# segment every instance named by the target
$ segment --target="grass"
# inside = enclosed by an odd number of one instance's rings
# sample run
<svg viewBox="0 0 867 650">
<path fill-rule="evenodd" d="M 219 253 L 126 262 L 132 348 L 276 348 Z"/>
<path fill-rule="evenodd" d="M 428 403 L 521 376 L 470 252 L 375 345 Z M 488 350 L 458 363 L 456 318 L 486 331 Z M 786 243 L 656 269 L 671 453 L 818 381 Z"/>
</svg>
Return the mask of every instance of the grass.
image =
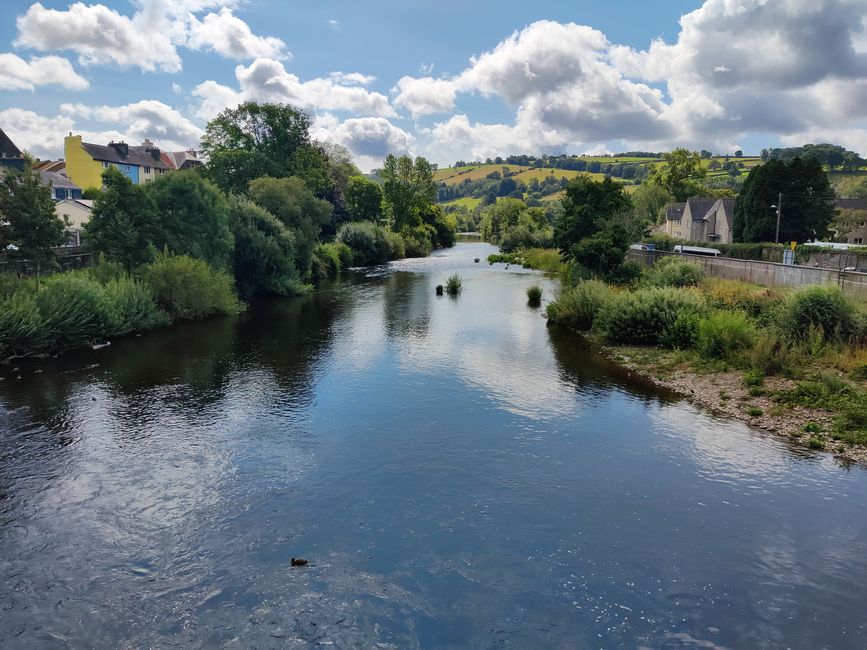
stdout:
<svg viewBox="0 0 867 650">
<path fill-rule="evenodd" d="M 518 264 L 528 269 L 537 270 L 553 273 L 561 273 L 568 267 L 561 259 L 559 251 L 555 249 L 533 248 L 531 249 L 525 249 L 512 253 L 501 253 L 489 255 L 487 260 L 490 264 L 495 263 Z"/>
<path fill-rule="evenodd" d="M 751 407 L 747 409 L 747 414 L 751 416 L 752 417 L 758 417 L 764 414 L 764 411 L 760 408 L 755 407 Z"/>
<path fill-rule="evenodd" d="M 446 286 L 446 292 L 451 296 L 457 296 L 462 289 L 462 282 L 461 277 L 457 274 L 453 274 L 447 279 Z"/>
<path fill-rule="evenodd" d="M 531 307 L 536 307 L 540 306 L 543 292 L 541 287 L 537 285 L 533 285 L 528 287 L 526 293 L 527 293 L 528 303 Z"/>
<path fill-rule="evenodd" d="M 464 197 L 462 198 L 456 199 L 441 204 L 444 206 L 454 206 L 463 207 L 469 210 L 474 210 L 481 202 L 481 198 Z"/>
</svg>

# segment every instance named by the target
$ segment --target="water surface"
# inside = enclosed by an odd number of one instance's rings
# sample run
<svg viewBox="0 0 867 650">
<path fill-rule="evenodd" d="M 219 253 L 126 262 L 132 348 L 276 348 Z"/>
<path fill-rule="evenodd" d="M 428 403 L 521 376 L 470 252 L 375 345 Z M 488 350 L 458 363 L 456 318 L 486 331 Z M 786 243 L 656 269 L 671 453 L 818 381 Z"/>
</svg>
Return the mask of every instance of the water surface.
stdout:
<svg viewBox="0 0 867 650">
<path fill-rule="evenodd" d="M 452 250 L 345 277 L 310 297 L 261 303 L 242 316 L 190 323 L 115 342 L 113 346 L 0 371 L 0 648 L 97 647 L 452 647 L 728 647 L 853 648 L 867 645 L 863 623 L 867 573 L 867 474 L 708 414 L 633 379 L 526 305 L 525 288 L 538 282 L 550 298 L 557 282 L 534 272 L 483 263 L 491 248 L 485 244 L 460 244 Z M 457 269 L 465 286 L 458 298 L 435 297 L 434 287 Z M 310 559 L 306 568 L 290 568 L 293 555 Z"/>
</svg>

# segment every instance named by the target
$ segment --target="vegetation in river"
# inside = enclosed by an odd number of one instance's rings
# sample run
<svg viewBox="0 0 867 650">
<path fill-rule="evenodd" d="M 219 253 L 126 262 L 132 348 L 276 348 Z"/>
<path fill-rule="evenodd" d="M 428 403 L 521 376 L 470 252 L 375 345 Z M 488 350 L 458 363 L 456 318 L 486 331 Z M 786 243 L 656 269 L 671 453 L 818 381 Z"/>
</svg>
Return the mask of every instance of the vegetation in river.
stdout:
<svg viewBox="0 0 867 650">
<path fill-rule="evenodd" d="M 462 280 L 460 276 L 456 273 L 448 277 L 446 284 L 446 292 L 451 296 L 455 296 L 459 294 L 462 289 Z"/>
<path fill-rule="evenodd" d="M 532 307 L 537 307 L 541 304 L 541 300 L 543 292 L 541 287 L 538 285 L 533 285 L 527 288 L 526 292 L 528 300 L 528 304 Z"/>
</svg>

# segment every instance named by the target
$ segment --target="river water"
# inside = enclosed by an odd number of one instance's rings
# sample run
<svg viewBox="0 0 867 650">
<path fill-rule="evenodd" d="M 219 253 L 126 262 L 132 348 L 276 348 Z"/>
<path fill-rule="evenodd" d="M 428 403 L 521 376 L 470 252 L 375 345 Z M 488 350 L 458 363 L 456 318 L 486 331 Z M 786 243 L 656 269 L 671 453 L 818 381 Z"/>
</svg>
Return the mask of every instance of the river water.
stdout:
<svg viewBox="0 0 867 650">
<path fill-rule="evenodd" d="M 0 371 L 0 647 L 353 647 L 854 648 L 867 646 L 864 605 L 867 595 L 867 473 L 716 417 L 630 377 L 526 305 L 525 289 L 538 282 L 550 299 L 557 281 L 519 268 L 486 264 L 487 244 L 460 244 L 451 250 L 348 276 L 309 297 L 260 303 L 241 316 L 186 324 L 115 342 L 112 346 Z M 458 298 L 435 297 L 434 287 L 455 270 L 464 278 Z M 291 568 L 292 556 L 309 559 L 308 567 Z"/>
</svg>

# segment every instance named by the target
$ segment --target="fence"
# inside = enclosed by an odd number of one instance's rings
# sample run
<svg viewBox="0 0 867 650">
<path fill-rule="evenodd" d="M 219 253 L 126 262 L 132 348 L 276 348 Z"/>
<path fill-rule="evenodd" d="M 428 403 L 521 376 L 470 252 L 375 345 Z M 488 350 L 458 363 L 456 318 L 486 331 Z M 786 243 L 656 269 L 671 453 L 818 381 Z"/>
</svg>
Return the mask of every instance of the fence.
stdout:
<svg viewBox="0 0 867 650">
<path fill-rule="evenodd" d="M 55 271 L 66 271 L 86 267 L 93 263 L 94 255 L 78 245 L 56 249 L 57 255 L 55 263 L 48 268 L 43 268 L 41 273 L 48 274 Z M 35 264 L 29 260 L 10 259 L 0 254 L 0 273 L 11 273 L 21 276 L 30 276 L 35 275 Z"/>
<path fill-rule="evenodd" d="M 867 273 L 862 273 L 800 265 L 787 265 L 771 262 L 730 258 L 689 255 L 681 255 L 686 259 L 702 266 L 709 275 L 722 278 L 741 281 L 764 286 L 780 286 L 796 288 L 812 285 L 830 285 L 839 287 L 846 295 L 856 299 L 867 300 Z M 651 267 L 659 258 L 676 253 L 658 251 L 644 251 L 630 250 L 627 257 Z"/>
</svg>

